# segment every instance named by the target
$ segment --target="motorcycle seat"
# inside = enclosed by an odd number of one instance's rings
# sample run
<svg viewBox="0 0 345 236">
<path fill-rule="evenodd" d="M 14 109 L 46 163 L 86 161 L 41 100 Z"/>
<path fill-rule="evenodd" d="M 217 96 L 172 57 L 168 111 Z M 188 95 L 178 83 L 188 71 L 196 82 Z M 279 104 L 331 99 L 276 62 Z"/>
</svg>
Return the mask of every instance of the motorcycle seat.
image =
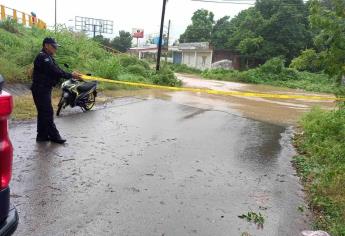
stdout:
<svg viewBox="0 0 345 236">
<path fill-rule="evenodd" d="M 92 89 L 96 84 L 96 82 L 86 82 L 82 84 L 77 87 L 77 90 L 80 92 L 86 92 Z"/>
</svg>

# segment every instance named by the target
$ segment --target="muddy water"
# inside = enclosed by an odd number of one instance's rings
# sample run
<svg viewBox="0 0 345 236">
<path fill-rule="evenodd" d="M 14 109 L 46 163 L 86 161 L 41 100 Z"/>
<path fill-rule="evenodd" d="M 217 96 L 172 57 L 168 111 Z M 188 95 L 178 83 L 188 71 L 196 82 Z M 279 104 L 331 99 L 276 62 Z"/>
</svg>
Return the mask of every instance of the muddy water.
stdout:
<svg viewBox="0 0 345 236">
<path fill-rule="evenodd" d="M 183 95 L 184 96 L 193 96 L 193 102 L 195 103 L 201 98 L 203 104 L 207 104 L 212 108 L 225 110 L 232 109 L 245 116 L 262 121 L 278 124 L 287 125 L 295 125 L 298 120 L 304 113 L 308 111 L 314 106 L 318 106 L 324 109 L 333 109 L 336 104 L 334 101 L 306 100 L 302 99 L 278 99 L 249 97 L 233 96 L 217 96 L 193 94 Z M 307 92 L 295 89 L 281 88 L 265 85 L 257 85 L 231 82 L 208 80 L 201 79 L 195 76 L 181 74 L 177 74 L 177 77 L 182 80 L 185 86 L 189 87 L 206 88 L 224 91 L 237 91 L 263 93 L 281 94 L 300 95 L 332 96 L 331 95 L 311 92 Z M 183 100 L 190 100 L 187 98 Z"/>
<path fill-rule="evenodd" d="M 237 96 L 212 95 L 200 93 L 186 92 L 172 92 L 163 90 L 147 89 L 142 90 L 122 91 L 111 92 L 111 96 L 124 97 L 135 97 L 149 99 L 156 98 L 175 102 L 180 104 L 193 106 L 203 109 L 224 111 L 241 116 L 246 117 L 265 122 L 281 125 L 296 125 L 301 116 L 315 106 L 325 109 L 332 109 L 336 106 L 336 102 L 332 101 L 311 100 L 299 99 L 281 99 Z M 183 81 L 185 87 L 202 88 L 226 91 L 237 91 L 263 93 L 285 94 L 296 95 L 304 95 L 331 96 L 333 95 L 308 92 L 294 89 L 281 88 L 265 85 L 256 85 L 239 83 L 222 81 L 205 80 L 191 75 L 177 74 L 177 77 Z"/>
</svg>

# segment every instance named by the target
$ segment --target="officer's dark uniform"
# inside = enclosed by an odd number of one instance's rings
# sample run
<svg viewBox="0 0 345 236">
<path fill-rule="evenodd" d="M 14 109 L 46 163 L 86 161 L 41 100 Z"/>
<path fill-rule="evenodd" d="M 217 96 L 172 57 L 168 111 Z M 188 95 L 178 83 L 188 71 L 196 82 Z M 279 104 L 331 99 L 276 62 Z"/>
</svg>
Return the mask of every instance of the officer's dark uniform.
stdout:
<svg viewBox="0 0 345 236">
<path fill-rule="evenodd" d="M 48 54 L 43 48 L 42 50 L 35 59 L 34 63 L 33 78 L 33 82 L 31 88 L 33 97 L 37 110 L 37 140 L 40 141 L 61 139 L 60 135 L 55 125 L 54 120 L 54 113 L 51 101 L 51 96 L 52 88 L 58 83 L 61 78 L 65 78 L 67 79 L 72 78 L 72 74 L 66 72 L 59 68 L 55 61 L 53 57 Z"/>
</svg>

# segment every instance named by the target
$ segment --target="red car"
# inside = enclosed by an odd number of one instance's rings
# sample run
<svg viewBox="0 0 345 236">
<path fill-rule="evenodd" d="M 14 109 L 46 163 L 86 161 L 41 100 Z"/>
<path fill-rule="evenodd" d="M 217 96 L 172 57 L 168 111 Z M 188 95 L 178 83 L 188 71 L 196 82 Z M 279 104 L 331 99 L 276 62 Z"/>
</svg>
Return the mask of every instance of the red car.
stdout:
<svg viewBox="0 0 345 236">
<path fill-rule="evenodd" d="M 8 129 L 8 120 L 11 113 L 13 109 L 13 101 L 12 96 L 8 93 L 2 90 L 4 79 L 0 74 L 0 236 L 5 236 L 13 234 L 17 227 L 18 223 L 18 215 L 17 211 L 14 206 L 10 204 L 10 193 L 9 184 L 11 179 L 12 173 L 13 149 L 11 142 L 9 138 Z"/>
</svg>

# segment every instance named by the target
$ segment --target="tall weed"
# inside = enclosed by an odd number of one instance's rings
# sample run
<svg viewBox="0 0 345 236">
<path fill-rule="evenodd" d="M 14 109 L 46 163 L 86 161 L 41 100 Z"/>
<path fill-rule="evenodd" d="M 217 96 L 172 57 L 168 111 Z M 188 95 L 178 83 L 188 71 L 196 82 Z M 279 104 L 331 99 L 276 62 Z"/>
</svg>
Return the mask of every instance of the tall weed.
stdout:
<svg viewBox="0 0 345 236">
<path fill-rule="evenodd" d="M 80 71 L 109 79 L 122 79 L 126 78 L 135 81 L 149 83 L 157 83 L 165 85 L 178 85 L 179 81 L 170 75 L 167 77 L 160 73 L 157 77 L 151 68 L 148 63 L 137 58 L 127 55 L 113 55 L 106 51 L 96 42 L 88 38 L 85 34 L 79 33 L 72 33 L 65 29 L 61 28 L 56 33 L 48 30 L 41 30 L 35 27 L 30 29 L 22 27 L 14 22 L 6 21 L 0 25 L 0 73 L 5 77 L 8 82 L 30 82 L 33 64 L 35 57 L 41 49 L 43 39 L 48 36 L 56 39 L 62 46 L 58 51 L 55 57 L 57 62 L 61 65 L 68 64 L 71 69 Z M 18 32 L 12 28 L 18 29 Z"/>
<path fill-rule="evenodd" d="M 316 227 L 330 232 L 331 235 L 337 236 L 341 236 L 345 235 L 345 145 L 345 110 L 341 108 L 331 111 L 324 111 L 318 108 L 314 108 L 311 112 L 304 116 L 300 123 L 303 130 L 301 134 L 296 136 L 295 142 L 301 155 L 295 158 L 295 163 L 299 173 L 302 176 L 310 195 L 311 207 L 316 214 Z"/>
<path fill-rule="evenodd" d="M 263 84 L 300 89 L 317 92 L 337 93 L 339 91 L 339 87 L 336 82 L 336 78 L 330 78 L 328 75 L 320 73 L 313 73 L 305 71 L 300 72 L 292 68 L 286 68 L 284 65 L 284 60 L 279 57 L 278 58 L 274 58 L 257 68 L 244 71 L 218 69 L 206 70 L 201 74 L 205 78 L 219 80 L 241 82 L 246 83 Z"/>
</svg>

